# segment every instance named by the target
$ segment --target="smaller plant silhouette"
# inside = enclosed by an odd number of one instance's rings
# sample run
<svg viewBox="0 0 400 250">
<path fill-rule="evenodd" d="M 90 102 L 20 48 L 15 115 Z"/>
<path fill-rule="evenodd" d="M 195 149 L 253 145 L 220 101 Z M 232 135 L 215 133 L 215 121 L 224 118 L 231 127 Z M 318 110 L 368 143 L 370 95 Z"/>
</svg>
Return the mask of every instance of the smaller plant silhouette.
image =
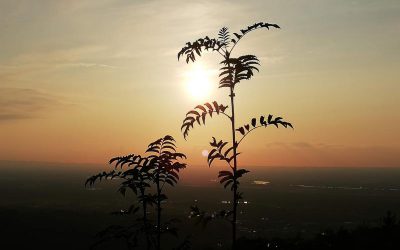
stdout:
<svg viewBox="0 0 400 250">
<path fill-rule="evenodd" d="M 98 234 L 101 239 L 98 243 L 117 238 L 125 238 L 131 248 L 137 247 L 138 237 L 142 234 L 146 236 L 147 249 L 154 247 L 161 250 L 161 234 L 166 233 L 177 234 L 176 229 L 172 225 L 174 220 L 167 221 L 163 223 L 161 222 L 162 202 L 168 199 L 163 191 L 166 184 L 173 186 L 178 183 L 180 170 L 186 167 L 185 163 L 179 161 L 186 158 L 184 154 L 177 151 L 174 138 L 168 135 L 149 144 L 144 156 L 133 154 L 125 156 L 120 156 L 112 158 L 109 163 L 114 164 L 114 170 L 108 172 L 104 172 L 94 175 L 87 179 L 85 185 L 93 186 L 98 181 L 117 178 L 122 179 L 118 191 L 125 196 L 127 190 L 131 190 L 137 196 L 137 202 L 142 205 L 140 207 L 133 204 L 127 209 L 112 213 L 120 215 L 136 214 L 142 208 L 143 216 L 137 220 L 133 225 L 127 227 L 119 226 L 111 226 Z M 153 226 L 147 215 L 149 206 L 156 206 L 156 225 Z M 152 187 L 155 187 L 155 195 L 150 192 Z M 120 171 L 116 171 L 119 167 Z"/>
<path fill-rule="evenodd" d="M 179 159 L 186 158 L 186 156 L 182 153 L 176 152 L 175 139 L 171 136 L 166 136 L 163 138 L 161 138 L 149 144 L 148 149 L 145 151 L 151 154 L 148 157 L 149 161 L 152 171 L 152 180 L 156 187 L 157 224 L 157 249 L 161 249 L 161 241 L 160 237 L 162 232 L 169 232 L 174 233 L 172 228 L 168 226 L 162 227 L 161 222 L 161 210 L 162 212 L 161 202 L 167 199 L 167 196 L 163 193 L 163 189 L 166 183 L 173 186 L 178 182 L 179 178 L 178 174 L 180 170 L 186 167 L 186 164 L 179 162 Z"/>
</svg>

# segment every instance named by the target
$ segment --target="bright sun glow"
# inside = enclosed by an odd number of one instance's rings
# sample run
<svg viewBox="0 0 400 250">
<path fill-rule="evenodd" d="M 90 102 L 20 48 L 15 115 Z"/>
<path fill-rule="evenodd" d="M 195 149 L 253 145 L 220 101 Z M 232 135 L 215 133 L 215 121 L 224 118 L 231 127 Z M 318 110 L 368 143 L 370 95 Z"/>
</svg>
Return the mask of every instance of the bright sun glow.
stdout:
<svg viewBox="0 0 400 250">
<path fill-rule="evenodd" d="M 202 100 L 209 99 L 209 98 L 211 94 L 212 85 L 210 79 L 210 71 L 205 69 L 201 64 L 196 64 L 185 76 L 185 82 L 187 90 L 191 97 L 197 100 Z"/>
</svg>

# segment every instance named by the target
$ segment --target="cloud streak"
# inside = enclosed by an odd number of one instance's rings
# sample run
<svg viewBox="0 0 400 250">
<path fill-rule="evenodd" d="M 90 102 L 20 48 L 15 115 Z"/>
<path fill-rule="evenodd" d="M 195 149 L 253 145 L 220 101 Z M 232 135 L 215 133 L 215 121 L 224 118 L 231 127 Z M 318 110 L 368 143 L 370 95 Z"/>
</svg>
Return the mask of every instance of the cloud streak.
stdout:
<svg viewBox="0 0 400 250">
<path fill-rule="evenodd" d="M 10 121 L 25 119 L 29 119 L 38 118 L 48 111 L 58 108 L 65 105 L 64 101 L 60 97 L 47 93 L 33 89 L 25 88 L 6 88 L 2 87 L 4 88 L 0 88 L 0 123 Z"/>
<path fill-rule="evenodd" d="M 275 152 L 278 155 L 284 155 L 288 158 L 295 159 L 296 162 L 304 166 L 365 166 L 376 167 L 385 166 L 396 167 L 400 166 L 400 161 L 398 157 L 400 153 L 399 149 L 396 147 L 385 145 L 346 145 L 317 143 L 311 143 L 299 141 L 290 143 L 276 142 L 265 144 L 269 151 Z"/>
</svg>

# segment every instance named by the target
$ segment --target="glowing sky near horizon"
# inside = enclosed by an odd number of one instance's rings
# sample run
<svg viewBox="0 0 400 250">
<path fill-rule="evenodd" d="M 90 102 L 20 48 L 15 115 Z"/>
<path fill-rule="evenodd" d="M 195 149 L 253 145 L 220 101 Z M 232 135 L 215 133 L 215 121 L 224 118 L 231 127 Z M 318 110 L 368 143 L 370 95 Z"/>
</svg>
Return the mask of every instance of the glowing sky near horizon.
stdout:
<svg viewBox="0 0 400 250">
<path fill-rule="evenodd" d="M 260 70 L 252 80 L 241 83 L 237 89 L 237 124 L 249 123 L 250 118 L 271 113 L 294 123 L 295 130 L 269 128 L 255 132 L 242 145 L 239 163 L 243 165 L 276 166 L 400 166 L 400 135 L 399 131 L 400 109 L 400 5 L 398 0 L 370 1 L 365 0 L 313 1 L 260 1 L 161 1 L 97 0 L 55 1 L 1 0 L 0 8 L 0 160 L 8 160 L 105 163 L 110 157 L 134 152 L 143 153 L 149 142 L 166 134 L 174 135 L 180 149 L 187 154 L 191 165 L 207 165 L 202 152 L 208 149 L 211 137 L 230 138 L 227 120 L 221 117 L 208 120 L 206 127 L 196 127 L 185 142 L 179 129 L 186 112 L 201 103 L 214 100 L 228 104 L 228 93 L 223 89 L 218 89 L 219 58 L 217 54 L 205 54 L 198 60 L 201 70 L 176 59 L 177 53 L 186 42 L 205 36 L 216 37 L 219 29 L 226 25 L 233 33 L 258 21 L 278 23 L 283 29 L 253 32 L 236 49 L 236 55 L 256 54 L 261 62 Z M 188 73 L 205 83 L 206 89 L 196 89 L 188 79 Z"/>
</svg>

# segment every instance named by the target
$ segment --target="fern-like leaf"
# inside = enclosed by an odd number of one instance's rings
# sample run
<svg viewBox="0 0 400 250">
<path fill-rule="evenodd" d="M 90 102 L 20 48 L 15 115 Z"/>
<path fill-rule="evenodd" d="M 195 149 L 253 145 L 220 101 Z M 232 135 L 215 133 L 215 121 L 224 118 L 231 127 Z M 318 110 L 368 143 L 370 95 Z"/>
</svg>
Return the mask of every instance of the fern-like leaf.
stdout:
<svg viewBox="0 0 400 250">
<path fill-rule="evenodd" d="M 85 185 L 85 186 L 90 185 L 88 186 L 93 186 L 97 180 L 98 181 L 101 182 L 104 178 L 104 180 L 109 179 L 113 179 L 117 177 L 121 177 L 122 173 L 121 171 L 117 172 L 115 170 L 111 170 L 113 171 L 107 172 L 104 171 L 90 177 L 86 180 Z"/>
<path fill-rule="evenodd" d="M 293 125 L 291 123 L 284 121 L 282 117 L 275 117 L 274 119 L 273 115 L 268 115 L 267 120 L 265 116 L 260 116 L 260 119 L 252 118 L 250 123 L 242 126 L 236 129 L 242 136 L 242 139 L 249 133 L 255 129 L 261 127 L 267 127 L 273 125 L 278 128 L 280 126 L 278 125 L 285 127 L 283 128 L 287 128 L 289 127 L 293 129 Z"/>
<path fill-rule="evenodd" d="M 203 105 L 198 105 L 194 108 L 196 109 L 191 110 L 187 113 L 185 118 L 181 127 L 181 130 L 185 139 L 188 135 L 190 128 L 193 128 L 196 121 L 198 125 L 205 124 L 206 117 L 208 116 L 212 117 L 213 112 L 214 113 L 219 114 L 224 113 L 228 106 L 225 106 L 214 101 L 215 102 L 210 103 L 206 103 Z"/>
<path fill-rule="evenodd" d="M 187 42 L 185 46 L 178 52 L 178 60 L 179 60 L 181 56 L 186 56 L 186 64 L 190 61 L 194 62 L 196 60 L 196 56 L 195 54 L 196 52 L 197 56 L 201 56 L 203 50 L 209 51 L 207 50 L 218 51 L 225 45 L 219 41 L 215 39 L 210 39 L 207 35 L 205 38 L 201 38 L 193 42 Z"/>
<path fill-rule="evenodd" d="M 213 161 L 217 159 L 225 161 L 229 164 L 234 157 L 233 151 L 233 147 L 228 147 L 228 142 L 225 142 L 221 140 L 218 143 L 214 136 L 213 139 L 210 143 L 210 145 L 214 148 L 209 152 L 208 157 L 208 163 L 209 167 L 211 166 Z M 240 154 L 241 153 L 236 153 L 236 156 Z"/>
<path fill-rule="evenodd" d="M 243 80 L 248 80 L 254 75 L 254 71 L 259 71 L 256 66 L 259 65 L 259 61 L 257 57 L 253 55 L 245 55 L 237 58 L 230 58 L 226 59 L 221 62 L 224 66 L 220 68 L 221 72 L 219 76 L 223 78 L 220 79 L 219 88 L 226 87 L 232 88 L 238 83 Z"/>
<path fill-rule="evenodd" d="M 236 44 L 243 36 L 252 31 L 261 28 L 265 28 L 269 30 L 270 28 L 271 27 L 279 29 L 281 27 L 276 24 L 273 24 L 261 22 L 259 22 L 240 30 L 240 32 L 241 34 L 236 33 L 232 33 L 235 35 L 236 39 L 232 39 L 231 42 L 234 44 Z"/>
<path fill-rule="evenodd" d="M 152 159 L 147 162 L 152 172 L 154 182 L 158 182 L 165 183 L 169 185 L 174 186 L 178 182 L 179 176 L 177 173 L 182 169 L 186 167 L 186 164 L 179 161 L 179 159 L 183 159 L 187 157 L 184 154 L 176 151 L 175 140 L 172 136 L 168 135 L 160 138 L 149 144 L 147 152 L 153 153 L 147 158 Z"/>
<path fill-rule="evenodd" d="M 230 40 L 229 41 L 230 37 L 229 32 L 227 27 L 222 27 L 224 28 L 221 28 L 218 34 L 218 40 L 221 44 L 221 45 L 225 47 L 225 49 L 229 46 Z"/>
</svg>

